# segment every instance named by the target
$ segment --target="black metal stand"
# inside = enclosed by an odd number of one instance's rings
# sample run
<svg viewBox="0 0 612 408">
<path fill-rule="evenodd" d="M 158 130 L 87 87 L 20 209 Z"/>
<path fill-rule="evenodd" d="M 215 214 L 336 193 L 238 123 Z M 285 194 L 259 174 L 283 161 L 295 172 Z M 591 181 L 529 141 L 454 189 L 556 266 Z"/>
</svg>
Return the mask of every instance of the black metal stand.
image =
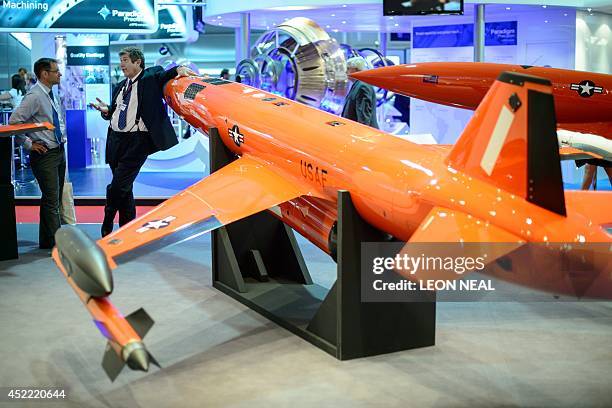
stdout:
<svg viewBox="0 0 612 408">
<path fill-rule="evenodd" d="M 330 290 L 313 283 L 291 229 L 267 212 L 262 212 L 212 232 L 213 286 L 283 327 L 339 359 L 343 360 L 433 345 L 435 341 L 435 297 L 418 294 L 425 302 L 379 303 L 361 303 L 361 243 L 383 240 L 383 234 L 361 219 L 354 207 L 348 192 L 340 191 L 338 197 L 338 272 L 337 281 Z M 210 130 L 211 173 L 226 165 L 236 158 L 223 144 L 216 129 Z"/>
<path fill-rule="evenodd" d="M 18 247 L 16 225 L 15 204 L 14 189 L 11 178 L 11 164 L 13 159 L 12 142 L 11 137 L 5 136 L 0 136 L 0 260 L 18 259 Z"/>
</svg>

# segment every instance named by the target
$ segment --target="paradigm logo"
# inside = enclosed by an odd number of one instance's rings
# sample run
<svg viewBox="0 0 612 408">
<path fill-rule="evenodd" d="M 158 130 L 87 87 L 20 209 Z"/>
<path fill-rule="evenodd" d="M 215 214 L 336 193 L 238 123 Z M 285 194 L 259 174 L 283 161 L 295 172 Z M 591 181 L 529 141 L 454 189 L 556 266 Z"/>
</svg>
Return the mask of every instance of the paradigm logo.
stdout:
<svg viewBox="0 0 612 408">
<path fill-rule="evenodd" d="M 167 24 L 163 24 L 163 23 L 159 25 L 159 30 L 163 30 L 169 33 L 179 33 L 183 31 L 182 26 L 178 24 L 180 23 L 174 22 L 176 23 Z"/>
<path fill-rule="evenodd" d="M 107 7 L 105 4 L 98 12 L 99 15 L 105 20 L 111 13 L 111 12 Z"/>
<path fill-rule="evenodd" d="M 116 9 L 109 9 L 106 4 L 97 12 L 105 21 L 109 16 L 122 18 L 125 22 L 132 23 L 140 23 L 144 22 L 145 18 L 144 14 L 137 10 L 124 11 Z"/>
</svg>

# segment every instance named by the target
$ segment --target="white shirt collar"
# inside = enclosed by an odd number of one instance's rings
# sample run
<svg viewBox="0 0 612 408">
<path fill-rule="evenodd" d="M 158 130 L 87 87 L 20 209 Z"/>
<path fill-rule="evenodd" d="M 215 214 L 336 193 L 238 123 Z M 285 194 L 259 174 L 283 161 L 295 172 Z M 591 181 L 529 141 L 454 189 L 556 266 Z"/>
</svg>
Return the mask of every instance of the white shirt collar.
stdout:
<svg viewBox="0 0 612 408">
<path fill-rule="evenodd" d="M 142 69 L 132 78 L 134 79 L 127 78 L 127 80 L 133 84 L 134 82 L 140 75 L 143 71 L 143 69 Z"/>
<path fill-rule="evenodd" d="M 48 93 L 52 90 L 49 88 L 45 85 L 39 80 L 38 82 L 37 80 L 37 84 L 45 91 L 45 93 L 49 94 Z"/>
</svg>

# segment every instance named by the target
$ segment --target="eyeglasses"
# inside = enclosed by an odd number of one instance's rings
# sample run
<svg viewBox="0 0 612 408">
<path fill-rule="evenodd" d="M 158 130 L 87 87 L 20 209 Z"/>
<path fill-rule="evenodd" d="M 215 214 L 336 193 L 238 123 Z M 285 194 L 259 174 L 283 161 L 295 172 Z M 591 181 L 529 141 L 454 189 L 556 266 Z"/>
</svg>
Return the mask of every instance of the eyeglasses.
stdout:
<svg viewBox="0 0 612 408">
<path fill-rule="evenodd" d="M 59 72 L 59 69 L 55 69 L 57 70 L 46 70 L 44 71 L 55 73 Z"/>
</svg>

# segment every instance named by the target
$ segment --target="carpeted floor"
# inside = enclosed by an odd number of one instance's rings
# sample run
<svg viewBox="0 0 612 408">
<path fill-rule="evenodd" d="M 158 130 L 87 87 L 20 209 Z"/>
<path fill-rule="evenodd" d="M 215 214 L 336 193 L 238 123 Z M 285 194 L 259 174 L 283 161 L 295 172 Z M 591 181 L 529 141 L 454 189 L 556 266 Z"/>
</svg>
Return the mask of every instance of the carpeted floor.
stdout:
<svg viewBox="0 0 612 408">
<path fill-rule="evenodd" d="M 67 398 L 61 402 L 0 402 L 2 407 L 207 407 L 608 407 L 612 406 L 612 304 L 604 302 L 488 303 L 438 303 L 436 346 L 349 361 L 339 361 L 267 320 L 211 287 L 210 250 L 209 235 L 153 253 L 115 269 L 113 302 L 125 314 L 143 306 L 157 322 L 144 341 L 163 367 L 146 373 L 126 371 L 112 384 L 100 366 L 105 342 L 82 305 L 48 256 L 48 252 L 36 249 L 37 225 L 19 224 L 20 260 L 0 262 L 0 387 L 38 387 L 54 385 L 67 389 Z M 316 283 L 329 287 L 335 279 L 335 264 L 317 249 L 300 238 L 306 261 Z M 82 230 L 96 238 L 100 225 L 81 225 Z"/>
</svg>

